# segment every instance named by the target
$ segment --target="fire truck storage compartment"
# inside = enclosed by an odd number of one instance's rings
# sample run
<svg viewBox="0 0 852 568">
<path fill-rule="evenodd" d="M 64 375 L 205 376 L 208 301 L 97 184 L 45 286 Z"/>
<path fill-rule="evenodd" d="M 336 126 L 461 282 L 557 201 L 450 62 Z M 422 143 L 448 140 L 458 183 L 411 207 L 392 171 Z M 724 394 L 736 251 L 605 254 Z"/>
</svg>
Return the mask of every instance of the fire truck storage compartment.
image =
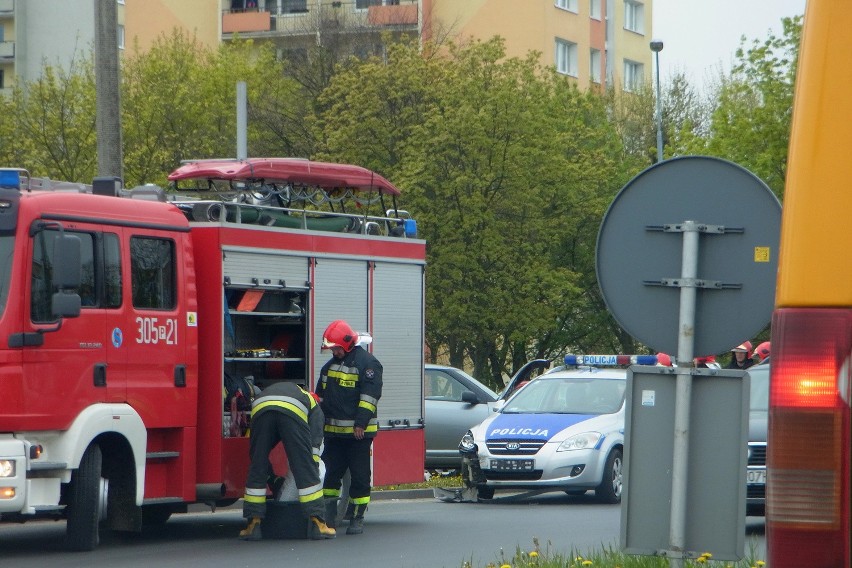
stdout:
<svg viewBox="0 0 852 568">
<path fill-rule="evenodd" d="M 382 364 L 384 381 L 382 397 L 378 409 L 379 426 L 383 429 L 422 428 L 423 339 L 421 332 L 424 319 L 423 291 L 424 287 L 424 263 L 418 262 L 317 258 L 315 268 L 315 280 L 312 290 L 314 304 L 313 331 L 314 337 L 320 338 L 326 326 L 333 320 L 345 319 L 356 332 L 371 331 L 374 339 L 369 348 Z M 330 356 L 320 350 L 319 341 L 310 346 L 317 366 L 313 375 L 318 374 L 319 368 Z M 341 295 L 340 282 L 346 282 L 346 293 Z"/>
<path fill-rule="evenodd" d="M 223 249 L 224 302 L 223 351 L 225 372 L 233 377 L 248 378 L 261 390 L 272 383 L 284 380 L 309 385 L 306 362 L 307 336 L 306 331 L 308 300 L 308 259 L 304 256 L 285 255 L 273 250 L 259 252 L 234 249 Z M 230 408 L 225 408 L 225 420 L 224 431 L 230 436 L 228 423 L 235 418 Z"/>
</svg>

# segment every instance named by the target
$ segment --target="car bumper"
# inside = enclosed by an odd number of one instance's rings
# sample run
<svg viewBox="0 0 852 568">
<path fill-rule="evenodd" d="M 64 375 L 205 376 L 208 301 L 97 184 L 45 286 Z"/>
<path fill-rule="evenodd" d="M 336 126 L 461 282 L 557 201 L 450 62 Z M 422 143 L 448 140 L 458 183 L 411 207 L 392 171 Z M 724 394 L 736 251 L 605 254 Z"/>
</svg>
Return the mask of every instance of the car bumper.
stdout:
<svg viewBox="0 0 852 568">
<path fill-rule="evenodd" d="M 476 456 L 481 475 L 480 480 L 489 487 L 500 488 L 525 488 L 529 489 L 544 488 L 594 488 L 600 484 L 606 454 L 600 450 L 574 450 L 576 451 L 557 452 L 553 451 L 529 456 L 493 455 L 489 453 L 482 453 Z M 520 467 L 511 469 L 498 467 L 507 463 Z M 525 460 L 532 460 L 532 466 L 528 468 Z"/>
</svg>

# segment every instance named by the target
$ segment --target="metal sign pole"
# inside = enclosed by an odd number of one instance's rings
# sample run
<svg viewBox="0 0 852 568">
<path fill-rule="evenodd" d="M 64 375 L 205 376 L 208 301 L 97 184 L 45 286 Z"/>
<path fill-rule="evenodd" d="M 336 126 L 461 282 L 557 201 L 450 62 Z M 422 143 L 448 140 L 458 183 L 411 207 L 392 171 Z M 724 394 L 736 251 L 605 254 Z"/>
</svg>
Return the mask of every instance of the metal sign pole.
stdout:
<svg viewBox="0 0 852 568">
<path fill-rule="evenodd" d="M 673 459 L 672 470 L 672 488 L 670 522 L 670 548 L 673 555 L 670 561 L 671 568 L 680 568 L 683 564 L 685 541 L 690 411 L 695 326 L 696 286 L 699 246 L 699 229 L 695 222 L 687 220 L 680 228 L 683 232 L 682 261 L 681 271 L 677 366 Z"/>
</svg>

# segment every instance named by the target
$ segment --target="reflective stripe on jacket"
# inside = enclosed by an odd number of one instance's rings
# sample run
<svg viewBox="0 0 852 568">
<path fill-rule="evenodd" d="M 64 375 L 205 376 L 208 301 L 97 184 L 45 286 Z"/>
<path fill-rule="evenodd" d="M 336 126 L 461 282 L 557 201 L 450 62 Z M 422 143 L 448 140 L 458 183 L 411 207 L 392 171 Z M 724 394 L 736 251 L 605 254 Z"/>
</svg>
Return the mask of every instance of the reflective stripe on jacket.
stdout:
<svg viewBox="0 0 852 568">
<path fill-rule="evenodd" d="M 375 357 L 360 346 L 355 346 L 342 360 L 332 359 L 325 364 L 321 370 L 316 392 L 322 399 L 322 407 L 325 418 L 325 435 L 330 436 L 352 437 L 355 426 L 363 428 L 367 437 L 374 437 L 378 430 L 377 407 L 382 391 L 382 365 Z"/>
</svg>

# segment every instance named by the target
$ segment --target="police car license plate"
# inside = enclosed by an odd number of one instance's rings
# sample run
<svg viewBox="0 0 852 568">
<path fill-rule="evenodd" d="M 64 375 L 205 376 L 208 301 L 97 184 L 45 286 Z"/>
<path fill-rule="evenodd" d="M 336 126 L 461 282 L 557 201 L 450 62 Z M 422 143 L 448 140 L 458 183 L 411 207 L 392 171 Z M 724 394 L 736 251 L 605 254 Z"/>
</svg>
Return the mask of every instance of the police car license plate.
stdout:
<svg viewBox="0 0 852 568">
<path fill-rule="evenodd" d="M 491 470 L 506 471 L 532 471 L 534 468 L 534 460 L 530 459 L 491 459 Z"/>
<path fill-rule="evenodd" d="M 747 473 L 747 484 L 756 485 L 766 485 L 766 469 L 762 470 L 749 470 Z"/>
</svg>

